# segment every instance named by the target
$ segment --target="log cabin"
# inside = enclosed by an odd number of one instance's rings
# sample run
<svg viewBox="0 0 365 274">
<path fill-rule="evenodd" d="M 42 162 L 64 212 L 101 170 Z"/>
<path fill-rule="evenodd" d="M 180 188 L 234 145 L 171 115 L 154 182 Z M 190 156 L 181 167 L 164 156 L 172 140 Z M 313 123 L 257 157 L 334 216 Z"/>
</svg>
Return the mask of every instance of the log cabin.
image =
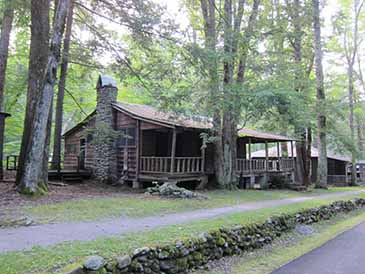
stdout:
<svg viewBox="0 0 365 274">
<path fill-rule="evenodd" d="M 214 145 L 210 143 L 203 147 L 201 134 L 209 132 L 212 127 L 211 120 L 205 117 L 187 117 L 170 112 L 159 110 L 151 106 L 117 102 L 117 89 L 116 82 L 108 76 L 100 76 L 97 83 L 97 108 L 81 122 L 64 133 L 64 170 L 84 170 L 92 172 L 94 176 L 100 180 L 129 182 L 135 187 L 141 187 L 146 182 L 156 181 L 177 183 L 187 181 L 193 181 L 200 182 L 200 187 L 205 186 L 209 178 L 214 177 Z M 241 181 L 248 182 L 248 186 L 265 185 L 272 175 L 282 174 L 291 178 L 294 171 L 294 159 L 282 157 L 272 161 L 267 157 L 261 160 L 251 158 L 251 144 L 264 143 L 267 149 L 269 143 L 292 142 L 293 138 L 247 129 L 238 130 L 236 172 Z M 105 128 L 116 133 L 111 142 L 107 137 L 98 142 L 95 137 L 100 132 L 105 131 Z"/>
<path fill-rule="evenodd" d="M 334 185 L 342 186 L 343 185 L 348 185 L 349 179 L 348 167 L 351 163 L 351 158 L 345 155 L 340 155 L 328 150 L 327 154 L 328 176 L 328 183 Z M 312 183 L 316 182 L 317 178 L 318 158 L 318 149 L 312 146 L 311 151 L 310 176 Z M 268 155 L 269 159 L 275 160 L 282 156 L 285 153 L 282 149 L 283 146 L 277 147 L 269 147 Z M 265 150 L 259 150 L 252 153 L 252 159 L 265 159 Z M 296 150 L 291 150 L 287 152 L 289 158 L 296 158 Z"/>
</svg>

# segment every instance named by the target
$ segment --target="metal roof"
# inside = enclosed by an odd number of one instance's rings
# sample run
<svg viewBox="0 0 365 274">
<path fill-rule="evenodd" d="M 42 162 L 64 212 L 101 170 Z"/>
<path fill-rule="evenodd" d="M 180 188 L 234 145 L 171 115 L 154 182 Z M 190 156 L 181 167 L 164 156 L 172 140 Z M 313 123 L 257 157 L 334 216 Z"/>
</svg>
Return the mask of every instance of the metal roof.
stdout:
<svg viewBox="0 0 365 274">
<path fill-rule="evenodd" d="M 345 155 L 340 155 L 328 150 L 327 153 L 327 158 L 346 162 L 351 162 L 351 158 Z M 265 158 L 265 150 L 257 150 L 259 151 L 252 152 L 251 156 L 253 157 L 251 158 Z M 277 157 L 277 146 L 273 146 L 275 147 L 270 147 L 268 150 L 268 156 L 271 157 Z M 318 158 L 319 153 L 317 148 L 316 148 L 312 146 L 311 149 L 311 157 L 316 158 Z M 288 151 L 288 157 L 292 157 L 290 149 Z M 293 150 L 294 157 L 296 157 L 296 149 Z M 281 146 L 279 146 L 279 151 L 281 155 L 281 150 Z"/>
<path fill-rule="evenodd" d="M 246 128 L 245 128 L 238 130 L 238 136 L 240 137 L 244 137 L 251 138 L 252 143 L 262 143 L 262 141 L 273 141 L 271 142 L 278 141 L 293 141 L 296 139 L 285 136 L 276 134 L 275 134 L 264 132 Z"/>
</svg>

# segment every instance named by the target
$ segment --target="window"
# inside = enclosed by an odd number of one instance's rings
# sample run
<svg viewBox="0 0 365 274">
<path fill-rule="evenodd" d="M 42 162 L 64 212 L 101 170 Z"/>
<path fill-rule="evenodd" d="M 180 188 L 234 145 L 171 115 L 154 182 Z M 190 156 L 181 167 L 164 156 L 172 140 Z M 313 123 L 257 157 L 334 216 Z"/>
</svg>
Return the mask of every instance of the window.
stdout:
<svg viewBox="0 0 365 274">
<path fill-rule="evenodd" d="M 93 135 L 92 134 L 88 134 L 87 137 L 87 141 L 86 139 L 87 143 L 91 143 L 93 139 Z"/>
<path fill-rule="evenodd" d="M 124 128 L 119 130 L 120 134 L 118 138 L 117 145 L 119 147 L 131 146 L 135 146 L 136 144 L 136 128 Z"/>
<path fill-rule="evenodd" d="M 67 153 L 70 153 L 75 154 L 77 149 L 77 148 L 76 144 L 67 144 L 65 149 Z"/>
</svg>

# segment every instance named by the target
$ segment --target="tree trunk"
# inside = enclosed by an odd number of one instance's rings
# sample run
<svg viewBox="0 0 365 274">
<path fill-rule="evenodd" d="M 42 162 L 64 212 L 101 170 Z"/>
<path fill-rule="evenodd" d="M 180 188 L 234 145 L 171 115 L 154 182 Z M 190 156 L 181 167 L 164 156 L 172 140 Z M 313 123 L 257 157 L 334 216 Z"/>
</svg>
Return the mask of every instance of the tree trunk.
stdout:
<svg viewBox="0 0 365 274">
<path fill-rule="evenodd" d="M 317 100 L 317 113 L 318 135 L 318 150 L 319 154 L 318 159 L 318 175 L 316 183 L 316 187 L 323 188 L 327 188 L 327 177 L 328 173 L 327 160 L 326 132 L 326 121 L 325 100 L 324 81 L 322 61 L 322 57 L 321 34 L 320 17 L 320 13 L 319 0 L 312 0 L 313 16 L 314 41 L 315 55 L 316 78 Z"/>
<path fill-rule="evenodd" d="M 351 152 L 352 163 L 351 174 L 350 185 L 356 185 L 357 176 L 356 163 L 357 158 L 356 152 L 355 135 L 354 112 L 354 69 L 355 59 L 357 54 L 358 48 L 358 24 L 360 12 L 365 1 L 358 2 L 360 1 L 354 1 L 354 18 L 353 25 L 354 27 L 352 31 L 353 39 L 352 46 L 348 47 L 346 39 L 347 33 L 344 34 L 344 44 L 346 56 L 348 67 L 347 71 L 348 75 L 348 84 L 349 106 L 349 128 L 350 126 L 352 144 L 353 146 Z"/>
<path fill-rule="evenodd" d="M 42 78 L 42 86 L 40 94 L 40 99 L 36 106 L 29 141 L 30 145 L 28 151 L 24 159 L 24 174 L 20 183 L 20 188 L 23 193 L 32 194 L 41 194 L 44 186 L 47 186 L 47 167 L 44 171 L 43 159 L 44 161 L 44 151 L 48 149 L 47 138 L 47 129 L 54 93 L 53 89 L 56 81 L 57 73 L 57 69 L 59 58 L 68 4 L 68 0 L 60 0 L 57 8 L 53 33 L 50 46 L 50 51 L 47 64 L 45 77 Z"/>
<path fill-rule="evenodd" d="M 312 160 L 311 152 L 312 150 L 312 130 L 309 126 L 306 131 L 306 150 L 305 165 L 306 179 L 305 183 L 308 185 L 311 184 L 311 178 L 312 172 L 311 174 L 312 166 L 311 168 Z"/>
<path fill-rule="evenodd" d="M 363 159 L 364 155 L 363 139 L 362 126 L 360 119 L 356 114 L 355 116 L 356 121 L 357 137 L 357 147 L 358 151 L 359 159 Z"/>
<path fill-rule="evenodd" d="M 225 56 L 223 64 L 224 73 L 223 86 L 223 98 L 224 102 L 223 106 L 222 133 L 222 143 L 221 152 L 223 161 L 221 163 L 222 167 L 221 171 L 224 172 L 218 176 L 220 185 L 230 189 L 235 188 L 237 179 L 235 174 L 236 168 L 236 153 L 237 131 L 236 112 L 231 110 L 234 110 L 233 81 L 233 67 L 234 63 L 233 48 L 234 43 L 233 39 L 233 25 L 232 2 L 231 0 L 225 0 L 224 3 L 224 52 Z"/>
<path fill-rule="evenodd" d="M 66 29 L 63 48 L 60 78 L 58 86 L 57 102 L 56 109 L 55 121 L 54 138 L 53 151 L 52 164 L 52 168 L 56 169 L 60 168 L 61 162 L 61 146 L 63 118 L 63 104 L 67 73 L 68 65 L 68 61 L 71 38 L 73 15 L 74 0 L 70 0 L 70 5 L 68 11 L 67 18 Z"/>
<path fill-rule="evenodd" d="M 217 181 L 220 182 L 222 181 L 220 177 L 223 173 L 222 165 L 223 159 L 221 151 L 222 151 L 222 125 L 220 105 L 221 99 L 220 94 L 218 70 L 217 52 L 216 51 L 217 37 L 216 31 L 215 0 L 200 0 L 200 3 L 204 21 L 205 47 L 207 52 L 206 65 L 208 69 L 209 81 L 209 88 L 208 109 L 210 109 L 213 117 L 213 130 L 212 134 L 214 138 L 214 164 L 217 176 Z"/>
<path fill-rule="evenodd" d="M 9 45 L 10 35 L 12 28 L 14 14 L 14 10 L 11 4 L 11 0 L 7 0 L 5 4 L 6 5 L 3 16 L 2 21 L 1 29 L 0 44 L 0 111 L 4 111 L 4 91 L 7 62 L 8 57 Z"/>
<path fill-rule="evenodd" d="M 356 150 L 355 141 L 355 136 L 354 115 L 354 93 L 353 72 L 353 63 L 350 61 L 348 69 L 348 84 L 349 106 L 349 124 L 351 135 L 351 139 L 353 146 L 351 150 L 351 163 L 352 161 L 351 170 L 350 185 L 354 186 L 356 183 L 357 172 L 356 167 L 356 153 L 355 148 Z"/>
<path fill-rule="evenodd" d="M 292 7 L 288 2 L 287 5 L 287 11 L 293 24 L 294 29 L 294 33 L 293 38 L 289 38 L 294 52 L 294 61 L 296 65 L 296 69 L 294 77 L 295 79 L 295 90 L 299 93 L 303 92 L 304 88 L 302 82 L 303 84 L 303 78 L 305 75 L 303 67 L 302 56 L 302 42 L 304 33 L 302 29 L 302 25 L 303 17 L 300 13 L 303 8 L 300 0 L 295 0 Z M 296 154 L 296 162 L 295 160 L 297 180 L 301 184 L 307 186 L 310 184 L 310 170 L 308 166 L 307 157 L 308 153 L 310 154 L 310 150 L 308 151 L 308 139 L 308 132 L 305 125 L 301 125 L 295 124 L 294 129 L 295 134 L 298 140 L 295 144 Z"/>
<path fill-rule="evenodd" d="M 30 51 L 29 62 L 28 81 L 27 100 L 25 114 L 24 125 L 21 146 L 18 162 L 18 166 L 16 182 L 19 184 L 23 177 L 24 173 L 24 160 L 30 146 L 29 142 L 30 138 L 34 112 L 40 93 L 42 86 L 42 79 L 44 78 L 45 70 L 47 64 L 49 47 L 49 16 L 50 0 L 31 0 L 31 34 Z"/>
<path fill-rule="evenodd" d="M 0 42 L 0 111 L 3 112 L 4 110 L 4 91 L 6 75 L 7 62 L 8 56 L 10 35 L 12 28 L 14 14 L 14 10 L 12 6 L 11 0 L 7 0 L 5 3 L 5 7 L 3 16 L 2 20 Z M 0 180 L 3 180 L 3 150 L 5 122 L 0 124 Z"/>
<path fill-rule="evenodd" d="M 218 69 L 218 55 L 216 51 L 217 41 L 215 13 L 217 8 L 214 0 L 200 0 L 201 7 L 204 21 L 205 47 L 207 51 L 206 66 L 208 70 L 209 78 L 210 95 L 208 101 L 208 107 L 213 111 L 213 133 L 215 141 L 215 164 L 216 178 L 221 188 L 235 189 L 237 180 L 236 171 L 237 143 L 237 124 L 240 108 L 237 104 L 237 95 L 233 78 L 234 69 L 235 63 L 239 64 L 237 72 L 237 84 L 242 85 L 244 80 L 244 76 L 249 40 L 252 35 L 252 31 L 259 5 L 259 0 L 253 1 L 253 7 L 246 30 L 243 34 L 243 39 L 239 39 L 241 32 L 241 25 L 243 14 L 245 1 L 241 0 L 237 1 L 227 0 L 224 1 L 224 9 L 222 21 L 224 25 L 223 35 L 224 45 L 223 72 L 223 90 L 221 90 Z M 235 12 L 233 10 L 234 3 L 236 5 Z M 241 47 L 239 51 L 237 47 Z"/>
</svg>

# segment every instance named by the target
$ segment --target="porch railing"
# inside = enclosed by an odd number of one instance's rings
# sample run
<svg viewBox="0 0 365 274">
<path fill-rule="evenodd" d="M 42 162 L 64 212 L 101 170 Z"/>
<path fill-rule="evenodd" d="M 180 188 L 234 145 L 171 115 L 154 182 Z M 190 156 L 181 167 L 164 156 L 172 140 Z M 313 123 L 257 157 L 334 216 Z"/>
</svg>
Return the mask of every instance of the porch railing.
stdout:
<svg viewBox="0 0 365 274">
<path fill-rule="evenodd" d="M 288 170 L 292 170 L 294 169 L 294 165 L 295 165 L 294 159 L 290 158 L 283 158 L 279 160 L 280 165 L 280 169 L 284 171 Z"/>
<path fill-rule="evenodd" d="M 236 168 L 238 173 L 262 172 L 269 171 L 267 172 L 282 171 L 290 171 L 294 169 L 294 159 L 290 158 L 284 158 L 280 159 L 269 160 L 263 159 L 254 159 L 250 160 L 246 159 L 237 159 L 237 161 Z"/>
<path fill-rule="evenodd" d="M 179 174 L 188 173 L 202 173 L 204 169 L 203 157 L 175 157 L 174 160 L 173 169 L 171 172 L 171 165 L 172 157 L 164 157 L 142 156 L 140 164 L 140 171 L 147 173 L 175 173 Z"/>
</svg>

